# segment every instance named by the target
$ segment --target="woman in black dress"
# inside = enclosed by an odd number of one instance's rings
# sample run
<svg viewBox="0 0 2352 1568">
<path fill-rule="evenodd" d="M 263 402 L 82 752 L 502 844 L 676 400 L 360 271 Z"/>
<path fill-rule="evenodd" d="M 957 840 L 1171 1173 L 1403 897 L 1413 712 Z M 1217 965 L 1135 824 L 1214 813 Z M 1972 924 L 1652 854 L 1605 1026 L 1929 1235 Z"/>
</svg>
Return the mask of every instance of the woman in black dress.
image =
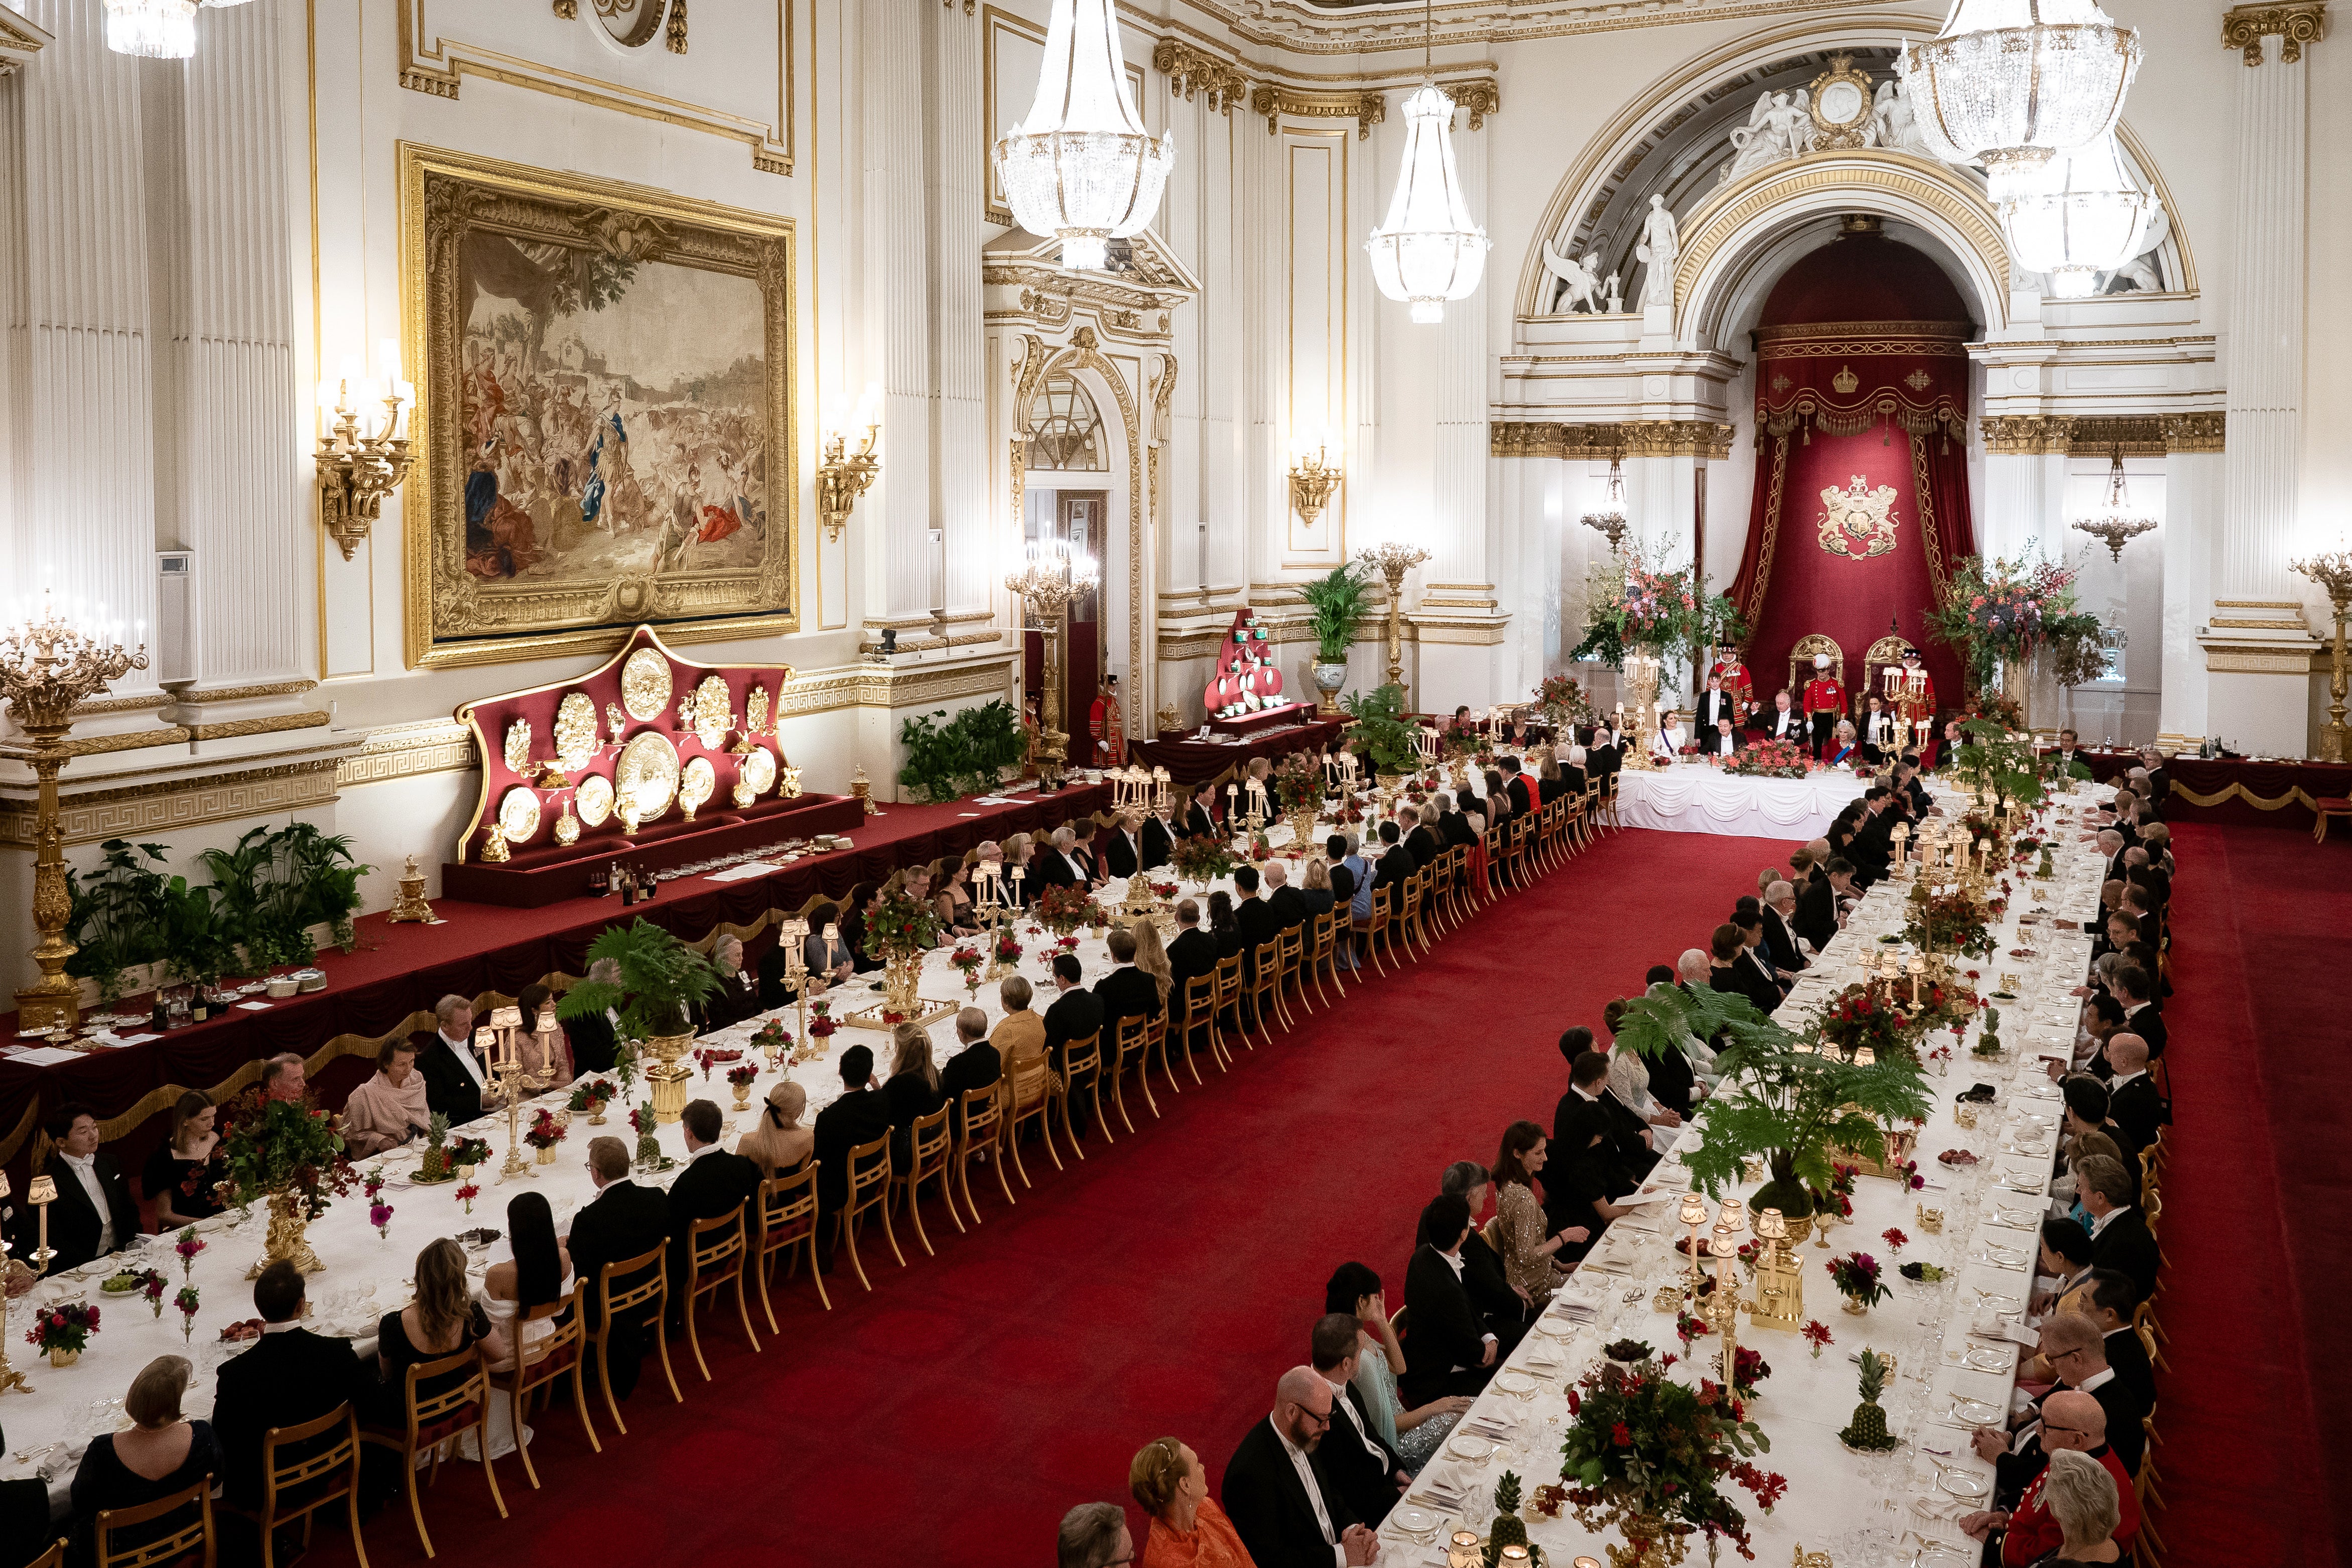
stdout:
<svg viewBox="0 0 2352 1568">
<path fill-rule="evenodd" d="M 208 1422 L 184 1419 L 180 1406 L 194 1368 L 184 1356 L 166 1355 L 152 1362 L 133 1379 L 125 1400 L 125 1412 L 136 1425 L 127 1431 L 100 1435 L 90 1441 L 70 1486 L 74 1529 L 69 1561 L 80 1565 L 94 1562 L 96 1518 L 100 1511 L 131 1509 L 184 1490 L 203 1478 L 222 1474 L 223 1462 Z M 189 1522 L 185 1516 L 157 1521 L 144 1531 L 114 1539 L 117 1549 L 169 1533 Z"/>
<path fill-rule="evenodd" d="M 142 1173 L 142 1194 L 154 1204 L 159 1231 L 171 1231 L 221 1213 L 222 1205 L 213 1195 L 221 1173 L 215 1169 L 219 1136 L 215 1129 L 216 1108 L 205 1094 L 193 1090 L 183 1094 L 173 1107 L 172 1137 L 150 1155 Z"/>
<path fill-rule="evenodd" d="M 1210 934 L 1216 943 L 1218 958 L 1222 959 L 1241 953 L 1243 944 L 1231 893 L 1221 889 L 1211 893 L 1209 897 Z"/>
<path fill-rule="evenodd" d="M 872 882 L 860 882 L 853 886 L 844 902 L 840 920 L 837 923 L 840 946 L 849 954 L 856 972 L 862 973 L 883 968 L 884 961 L 865 952 L 867 907 L 873 900 L 878 889 Z"/>
<path fill-rule="evenodd" d="M 378 1368 L 382 1382 L 368 1424 L 397 1430 L 406 1426 L 407 1371 L 414 1364 L 445 1358 L 478 1342 L 493 1363 L 510 1354 L 505 1334 L 490 1323 L 483 1309 L 471 1300 L 467 1283 L 466 1254 L 457 1241 L 446 1237 L 430 1242 L 418 1255 L 415 1268 L 415 1299 L 409 1306 L 383 1317 L 379 1326 Z M 462 1381 L 467 1373 L 463 1370 L 418 1383 L 418 1398 L 428 1399 Z"/>
</svg>

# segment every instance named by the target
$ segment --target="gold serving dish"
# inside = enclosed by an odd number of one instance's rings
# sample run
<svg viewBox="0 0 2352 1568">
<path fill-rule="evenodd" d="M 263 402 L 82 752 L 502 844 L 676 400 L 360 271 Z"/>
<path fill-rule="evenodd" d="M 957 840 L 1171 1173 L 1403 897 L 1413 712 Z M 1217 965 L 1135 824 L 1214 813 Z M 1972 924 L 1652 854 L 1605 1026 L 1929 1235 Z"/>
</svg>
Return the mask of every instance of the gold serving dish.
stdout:
<svg viewBox="0 0 2352 1568">
<path fill-rule="evenodd" d="M 512 845 L 526 842 L 535 835 L 541 821 L 541 805 L 535 790 L 528 786 L 517 786 L 508 791 L 500 801 L 498 815 L 498 824 L 508 842 Z"/>
<path fill-rule="evenodd" d="M 593 757 L 600 743 L 597 715 L 594 701 L 581 691 L 567 692 L 559 704 L 553 726 L 553 737 L 559 762 L 567 771 L 583 768 Z"/>
<path fill-rule="evenodd" d="M 508 726 L 503 743 L 503 758 L 509 771 L 520 775 L 530 772 L 531 727 L 527 720 L 517 719 Z"/>
<path fill-rule="evenodd" d="M 601 826 L 611 816 L 614 804 L 614 790 L 611 780 L 601 774 L 593 774 L 582 780 L 574 793 L 573 803 L 583 824 L 591 828 Z"/>
<path fill-rule="evenodd" d="M 722 744 L 732 722 L 731 696 L 723 676 L 713 674 L 705 678 L 696 688 L 692 696 L 690 727 L 697 739 L 706 749 L 716 750 Z"/>
<path fill-rule="evenodd" d="M 630 717 L 642 721 L 655 719 L 667 708 L 673 692 L 672 672 L 667 658 L 652 647 L 641 647 L 630 654 L 624 663 L 621 674 L 622 702 Z"/>
<path fill-rule="evenodd" d="M 777 773 L 774 754 L 763 747 L 755 747 L 740 757 L 739 772 L 741 781 L 750 786 L 755 796 L 766 794 L 775 784 Z"/>
<path fill-rule="evenodd" d="M 715 770 L 709 757 L 698 756 L 686 763 L 679 776 L 677 797 L 686 819 L 692 821 L 696 811 L 711 797 L 716 788 Z"/>
<path fill-rule="evenodd" d="M 642 823 L 656 820 L 667 813 L 677 795 L 681 771 L 677 752 L 667 736 L 657 731 L 640 731 L 622 748 L 614 777 L 616 798 L 633 803 L 636 819 Z"/>
</svg>

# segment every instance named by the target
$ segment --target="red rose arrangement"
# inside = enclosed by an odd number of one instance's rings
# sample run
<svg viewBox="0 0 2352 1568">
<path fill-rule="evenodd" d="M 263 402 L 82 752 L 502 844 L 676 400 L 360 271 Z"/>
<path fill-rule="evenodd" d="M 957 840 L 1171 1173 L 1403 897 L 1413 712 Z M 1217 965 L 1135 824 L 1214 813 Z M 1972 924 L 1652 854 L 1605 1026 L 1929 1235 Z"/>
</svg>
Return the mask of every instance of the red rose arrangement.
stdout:
<svg viewBox="0 0 2352 1568">
<path fill-rule="evenodd" d="M 26 1335 L 26 1342 L 45 1352 L 79 1353 L 100 1325 L 98 1307 L 76 1301 L 57 1305 L 37 1315 L 32 1329 Z"/>
<path fill-rule="evenodd" d="M 976 994 L 979 983 L 979 973 L 986 959 L 980 950 L 968 944 L 961 944 L 951 952 L 950 962 L 962 973 L 969 994 Z"/>
<path fill-rule="evenodd" d="M 811 1016 L 808 1026 L 808 1033 L 813 1039 L 824 1040 L 836 1032 L 839 1026 L 830 1015 L 830 1002 L 823 1000 L 810 1002 Z M 638 1128 L 641 1133 L 650 1129 Z"/>
<path fill-rule="evenodd" d="M 730 1068 L 724 1078 L 731 1088 L 748 1088 L 756 1080 L 760 1070 L 756 1064 L 746 1061 Z"/>
<path fill-rule="evenodd" d="M 1811 1347 L 1811 1355 L 1815 1359 L 1819 1358 L 1822 1349 L 1833 1343 L 1832 1334 L 1827 1326 L 1817 1321 L 1809 1320 L 1801 1331 L 1802 1336 Z"/>
<path fill-rule="evenodd" d="M 174 1245 L 173 1251 L 180 1260 L 184 1270 L 184 1280 L 191 1277 L 194 1260 L 208 1245 L 196 1235 L 194 1226 L 183 1228 Z"/>
<path fill-rule="evenodd" d="M 535 1149 L 551 1149 L 568 1136 L 568 1129 L 558 1121 L 551 1110 L 542 1108 L 538 1110 L 530 1126 L 524 1133 L 524 1141 Z"/>
<path fill-rule="evenodd" d="M 1866 1308 L 1888 1298 L 1892 1293 L 1882 1281 L 1880 1266 L 1871 1255 L 1856 1252 L 1832 1260 L 1825 1266 L 1840 1293 L 1861 1307 Z"/>
<path fill-rule="evenodd" d="M 1758 1385 L 1771 1374 L 1771 1369 L 1759 1351 L 1742 1347 L 1735 1351 L 1734 1390 L 1742 1398 L 1752 1399 Z"/>
<path fill-rule="evenodd" d="M 192 1339 L 194 1319 L 199 1308 L 200 1293 L 196 1288 L 190 1284 L 182 1287 L 175 1294 L 174 1304 L 183 1316 L 184 1344 Z"/>
<path fill-rule="evenodd" d="M 380 1167 L 369 1170 L 362 1183 L 363 1193 L 369 1203 L 369 1223 L 377 1229 L 381 1237 L 388 1240 L 388 1225 L 394 1212 L 393 1206 L 383 1202 L 381 1195 L 386 1179 Z"/>
<path fill-rule="evenodd" d="M 167 1278 L 159 1269 L 148 1268 L 140 1275 L 140 1288 L 149 1303 L 155 1318 L 160 1319 L 163 1296 L 168 1287 Z"/>
<path fill-rule="evenodd" d="M 1670 1536 L 1729 1541 L 1747 1557 L 1754 1557 L 1747 1516 L 1731 1500 L 1731 1487 L 1745 1489 L 1767 1512 L 1786 1489 L 1786 1479 L 1759 1469 L 1750 1457 L 1769 1445 L 1732 1393 L 1707 1382 L 1696 1390 L 1667 1376 L 1669 1360 L 1642 1362 L 1630 1370 L 1607 1362 L 1586 1373 L 1568 1393 L 1571 1421 L 1562 1445 L 1562 1479 L 1578 1521 L 1589 1530 L 1630 1523 L 1637 1518 L 1662 1520 Z"/>
</svg>

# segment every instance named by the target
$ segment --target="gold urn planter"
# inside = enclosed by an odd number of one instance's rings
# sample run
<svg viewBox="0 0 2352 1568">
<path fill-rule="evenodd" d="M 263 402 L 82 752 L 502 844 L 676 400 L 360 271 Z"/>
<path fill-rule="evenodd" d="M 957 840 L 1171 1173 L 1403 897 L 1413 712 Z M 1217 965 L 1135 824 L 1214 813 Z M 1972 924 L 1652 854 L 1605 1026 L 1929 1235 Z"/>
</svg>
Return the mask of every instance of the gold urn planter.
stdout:
<svg viewBox="0 0 2352 1568">
<path fill-rule="evenodd" d="M 740 1111 L 751 1110 L 751 1101 L 750 1097 L 751 1086 L 747 1084 L 733 1085 L 734 1109 Z"/>
<path fill-rule="evenodd" d="M 890 1011 L 911 1016 L 919 1008 L 919 991 L 922 962 L 921 953 L 893 954 L 886 960 L 885 981 L 886 1007 Z"/>
<path fill-rule="evenodd" d="M 263 1253 L 249 1270 L 247 1279 L 257 1278 L 270 1264 L 289 1260 L 303 1273 L 322 1271 L 324 1265 L 305 1237 L 309 1218 L 305 1199 L 291 1190 L 270 1194 L 268 1203 L 269 1215 Z"/>
<path fill-rule="evenodd" d="M 50 1349 L 47 1352 L 49 1363 L 53 1369 L 64 1369 L 73 1366 L 79 1359 L 81 1352 L 76 1350 L 58 1349 Z"/>
<path fill-rule="evenodd" d="M 556 1162 L 557 1150 L 554 1144 L 535 1147 L 535 1163 L 541 1165 L 551 1165 Z"/>
<path fill-rule="evenodd" d="M 646 1072 L 657 1123 L 669 1124 L 680 1121 L 692 1072 L 682 1061 L 691 1048 L 694 1036 L 689 1032 L 653 1037 L 646 1043 L 646 1050 L 657 1059 Z"/>
</svg>

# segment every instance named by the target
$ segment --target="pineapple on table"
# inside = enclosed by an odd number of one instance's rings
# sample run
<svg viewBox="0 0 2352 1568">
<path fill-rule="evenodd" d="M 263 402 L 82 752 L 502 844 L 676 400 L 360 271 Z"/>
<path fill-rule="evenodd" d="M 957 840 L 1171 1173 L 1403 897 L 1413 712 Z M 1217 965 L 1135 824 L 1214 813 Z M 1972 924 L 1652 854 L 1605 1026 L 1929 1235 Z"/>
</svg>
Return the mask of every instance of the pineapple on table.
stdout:
<svg viewBox="0 0 2352 1568">
<path fill-rule="evenodd" d="M 1489 1568 L 1498 1562 L 1502 1550 L 1510 1544 L 1528 1547 L 1532 1555 L 1536 1549 L 1529 1546 L 1526 1524 L 1517 1514 L 1521 1501 L 1521 1480 L 1515 1473 L 1506 1470 L 1497 1482 L 1495 1493 L 1496 1515 L 1492 1521 L 1484 1555 Z"/>
<path fill-rule="evenodd" d="M 1854 1410 L 1848 1428 L 1839 1436 L 1849 1447 L 1879 1452 L 1895 1447 L 1896 1441 L 1887 1431 L 1885 1413 L 1877 1402 L 1883 1394 L 1890 1365 L 1886 1360 L 1867 1348 L 1858 1357 L 1860 1371 L 1858 1385 L 1862 1402 Z"/>
<path fill-rule="evenodd" d="M 446 1178 L 449 1173 L 446 1146 L 450 1122 L 445 1113 L 434 1112 L 430 1118 L 427 1133 L 427 1143 L 421 1159 L 418 1174 L 420 1180 L 436 1182 Z"/>
</svg>

